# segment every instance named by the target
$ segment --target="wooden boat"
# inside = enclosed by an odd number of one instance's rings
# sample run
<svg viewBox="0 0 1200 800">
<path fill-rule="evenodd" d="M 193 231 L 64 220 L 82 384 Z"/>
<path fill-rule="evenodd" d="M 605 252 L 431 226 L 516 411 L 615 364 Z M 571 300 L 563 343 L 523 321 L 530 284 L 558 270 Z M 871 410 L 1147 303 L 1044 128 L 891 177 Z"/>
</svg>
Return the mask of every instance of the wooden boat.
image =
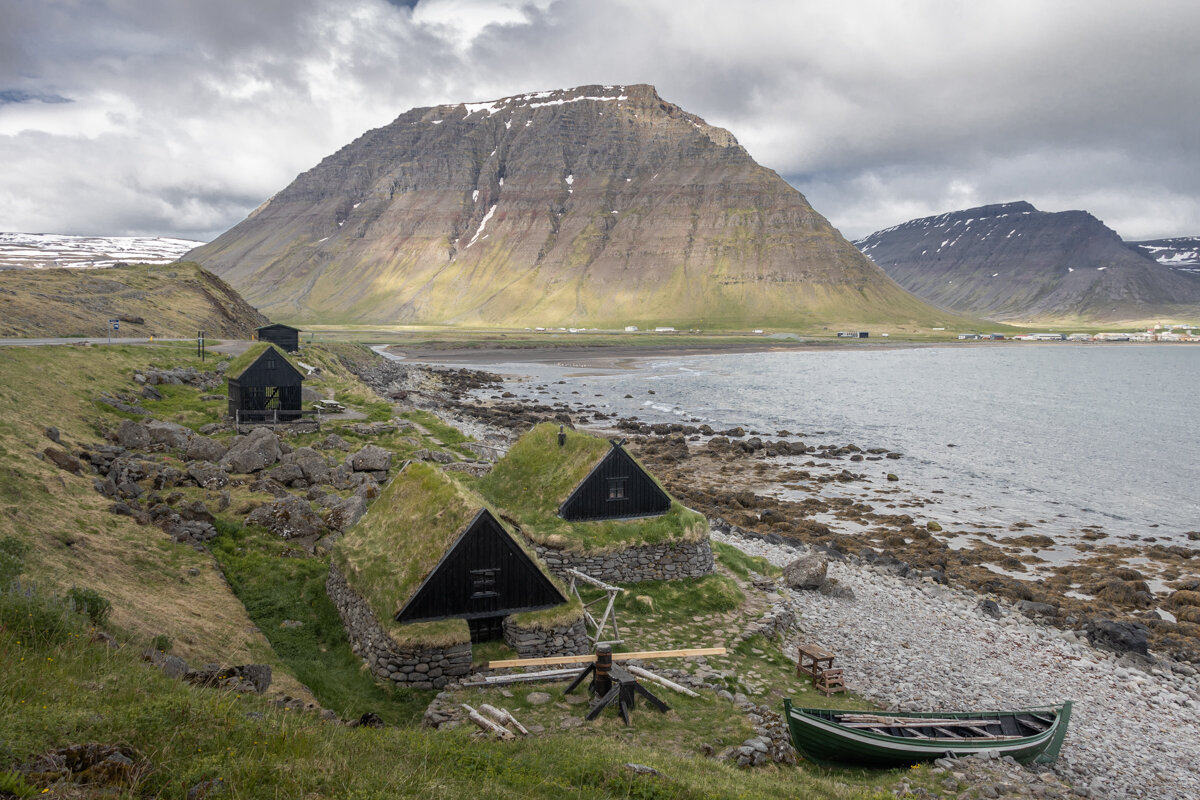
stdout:
<svg viewBox="0 0 1200 800">
<path fill-rule="evenodd" d="M 825 765 L 855 764 L 882 767 L 895 767 L 949 755 L 959 757 L 988 751 L 1011 757 L 1023 763 L 1051 763 L 1057 759 L 1067 728 L 1072 706 L 1071 700 L 1057 705 L 1010 711 L 974 712 L 855 712 L 794 707 L 785 699 L 785 713 L 794 746 L 808 760 Z"/>
</svg>

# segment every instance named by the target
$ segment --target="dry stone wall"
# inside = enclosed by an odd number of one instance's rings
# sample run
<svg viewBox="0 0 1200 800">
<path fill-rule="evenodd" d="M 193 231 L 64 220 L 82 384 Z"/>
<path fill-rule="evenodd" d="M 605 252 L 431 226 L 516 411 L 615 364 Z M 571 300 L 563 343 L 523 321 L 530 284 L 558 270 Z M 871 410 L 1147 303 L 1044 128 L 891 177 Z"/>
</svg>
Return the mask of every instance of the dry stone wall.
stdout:
<svg viewBox="0 0 1200 800">
<path fill-rule="evenodd" d="M 590 643 L 583 620 L 579 619 L 569 625 L 545 629 L 523 627 L 514 622 L 512 617 L 506 617 L 503 622 L 504 639 L 518 654 L 519 658 L 538 658 L 566 654 L 585 654 L 590 652 Z"/>
<path fill-rule="evenodd" d="M 552 572 L 561 576 L 569 569 L 575 569 L 597 579 L 616 583 L 700 577 L 714 572 L 714 558 L 709 538 L 705 536 L 701 541 L 637 546 L 614 552 L 595 555 L 578 554 L 546 547 L 538 544 L 533 545 L 537 554 Z"/>
<path fill-rule="evenodd" d="M 374 613 L 360 595 L 349 586 L 336 566 L 331 563 L 326 586 L 328 595 L 338 610 L 354 652 L 362 658 L 376 677 L 394 682 L 401 686 L 417 688 L 440 688 L 468 673 L 471 667 L 471 644 L 467 642 L 441 647 L 401 647 L 384 631 Z"/>
</svg>

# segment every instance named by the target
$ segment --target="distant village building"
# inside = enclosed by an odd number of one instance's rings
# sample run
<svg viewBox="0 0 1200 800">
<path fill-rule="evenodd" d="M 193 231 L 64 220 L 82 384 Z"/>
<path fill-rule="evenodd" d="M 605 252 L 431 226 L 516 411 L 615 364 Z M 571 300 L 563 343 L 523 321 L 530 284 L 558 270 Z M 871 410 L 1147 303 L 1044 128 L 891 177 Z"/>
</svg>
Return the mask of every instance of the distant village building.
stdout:
<svg viewBox="0 0 1200 800">
<path fill-rule="evenodd" d="M 228 415 L 239 422 L 282 422 L 293 421 L 303 416 L 301 410 L 303 374 L 274 344 L 260 342 L 254 344 L 244 353 L 233 361 L 226 370 L 228 393 Z"/>
<path fill-rule="evenodd" d="M 285 352 L 299 352 L 299 329 L 283 324 L 275 323 L 256 328 L 256 339 L 260 342 L 265 342 L 275 344 Z"/>
<path fill-rule="evenodd" d="M 869 338 L 869 332 L 865 331 L 839 331 L 836 337 L 843 338 Z"/>
<path fill-rule="evenodd" d="M 638 326 L 633 325 L 629 325 L 624 328 L 625 332 L 636 332 L 639 330 Z"/>
</svg>

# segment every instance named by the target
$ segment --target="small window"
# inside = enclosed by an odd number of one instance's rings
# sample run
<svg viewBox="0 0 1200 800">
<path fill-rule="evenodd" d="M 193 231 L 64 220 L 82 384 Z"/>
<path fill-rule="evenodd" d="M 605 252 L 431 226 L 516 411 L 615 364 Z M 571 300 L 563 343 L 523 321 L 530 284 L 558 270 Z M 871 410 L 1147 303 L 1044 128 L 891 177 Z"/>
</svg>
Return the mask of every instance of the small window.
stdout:
<svg viewBox="0 0 1200 800">
<path fill-rule="evenodd" d="M 268 370 L 272 370 L 276 369 L 276 361 L 273 359 L 268 359 L 264 361 L 264 368 Z"/>
<path fill-rule="evenodd" d="M 627 498 L 627 484 L 628 478 L 612 478 L 608 479 L 607 492 L 607 500 L 622 500 Z"/>
<path fill-rule="evenodd" d="M 499 568 L 489 568 L 487 569 L 477 569 L 470 572 L 472 587 L 471 599 L 478 599 L 497 596 L 496 583 Z"/>
</svg>

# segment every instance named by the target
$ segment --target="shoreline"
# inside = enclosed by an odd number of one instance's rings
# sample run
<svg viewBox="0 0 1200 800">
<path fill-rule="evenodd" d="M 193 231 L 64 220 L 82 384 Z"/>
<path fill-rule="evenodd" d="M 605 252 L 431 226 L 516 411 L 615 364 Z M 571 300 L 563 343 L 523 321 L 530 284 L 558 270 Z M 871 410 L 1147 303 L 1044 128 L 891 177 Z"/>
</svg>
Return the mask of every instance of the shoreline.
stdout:
<svg viewBox="0 0 1200 800">
<path fill-rule="evenodd" d="M 432 408 L 470 432 L 498 430 L 507 437 L 538 420 L 553 419 L 586 428 L 601 435 L 630 438 L 630 449 L 682 501 L 715 520 L 719 518 L 742 528 L 848 554 L 879 556 L 919 575 L 987 596 L 1025 602 L 1027 616 L 1044 618 L 1061 628 L 1082 633 L 1090 619 L 1131 620 L 1159 655 L 1200 663 L 1200 629 L 1175 617 L 1171 592 L 1190 589 L 1179 581 L 1195 574 L 1198 549 L 1162 541 L 1127 541 L 1085 528 L 1081 539 L 1055 541 L 1013 515 L 974 532 L 984 523 L 952 524 L 945 530 L 924 521 L 942 503 L 938 492 L 878 480 L 878 468 L 896 469 L 870 441 L 848 446 L 836 430 L 807 435 L 806 456 L 789 450 L 783 437 L 773 442 L 768 433 L 718 431 L 680 421 L 654 424 L 600 411 L 587 397 L 523 398 L 503 389 L 512 378 L 488 385 L 488 376 L 457 364 L 402 361 L 392 353 L 389 360 L 454 382 Z M 527 389 L 536 390 L 542 379 L 522 376 Z M 558 349 L 548 361 L 563 367 Z M 636 359 L 623 368 L 640 367 Z"/>
<path fill-rule="evenodd" d="M 852 351 L 857 352 L 914 349 L 973 347 L 1044 347 L 1048 346 L 1079 347 L 1135 347 L 1177 343 L 1105 342 L 1023 342 L 1009 339 L 997 341 L 916 341 L 808 340 L 792 342 L 778 341 L 697 344 L 692 342 L 675 345 L 657 343 L 643 346 L 627 344 L 601 345 L 578 345 L 570 344 L 523 347 L 444 348 L 394 344 L 373 345 L 405 363 L 422 365 L 453 364 L 554 364 L 566 361 L 586 361 L 591 366 L 598 366 L 602 363 L 622 363 L 678 357 L 751 353 Z"/>
</svg>

